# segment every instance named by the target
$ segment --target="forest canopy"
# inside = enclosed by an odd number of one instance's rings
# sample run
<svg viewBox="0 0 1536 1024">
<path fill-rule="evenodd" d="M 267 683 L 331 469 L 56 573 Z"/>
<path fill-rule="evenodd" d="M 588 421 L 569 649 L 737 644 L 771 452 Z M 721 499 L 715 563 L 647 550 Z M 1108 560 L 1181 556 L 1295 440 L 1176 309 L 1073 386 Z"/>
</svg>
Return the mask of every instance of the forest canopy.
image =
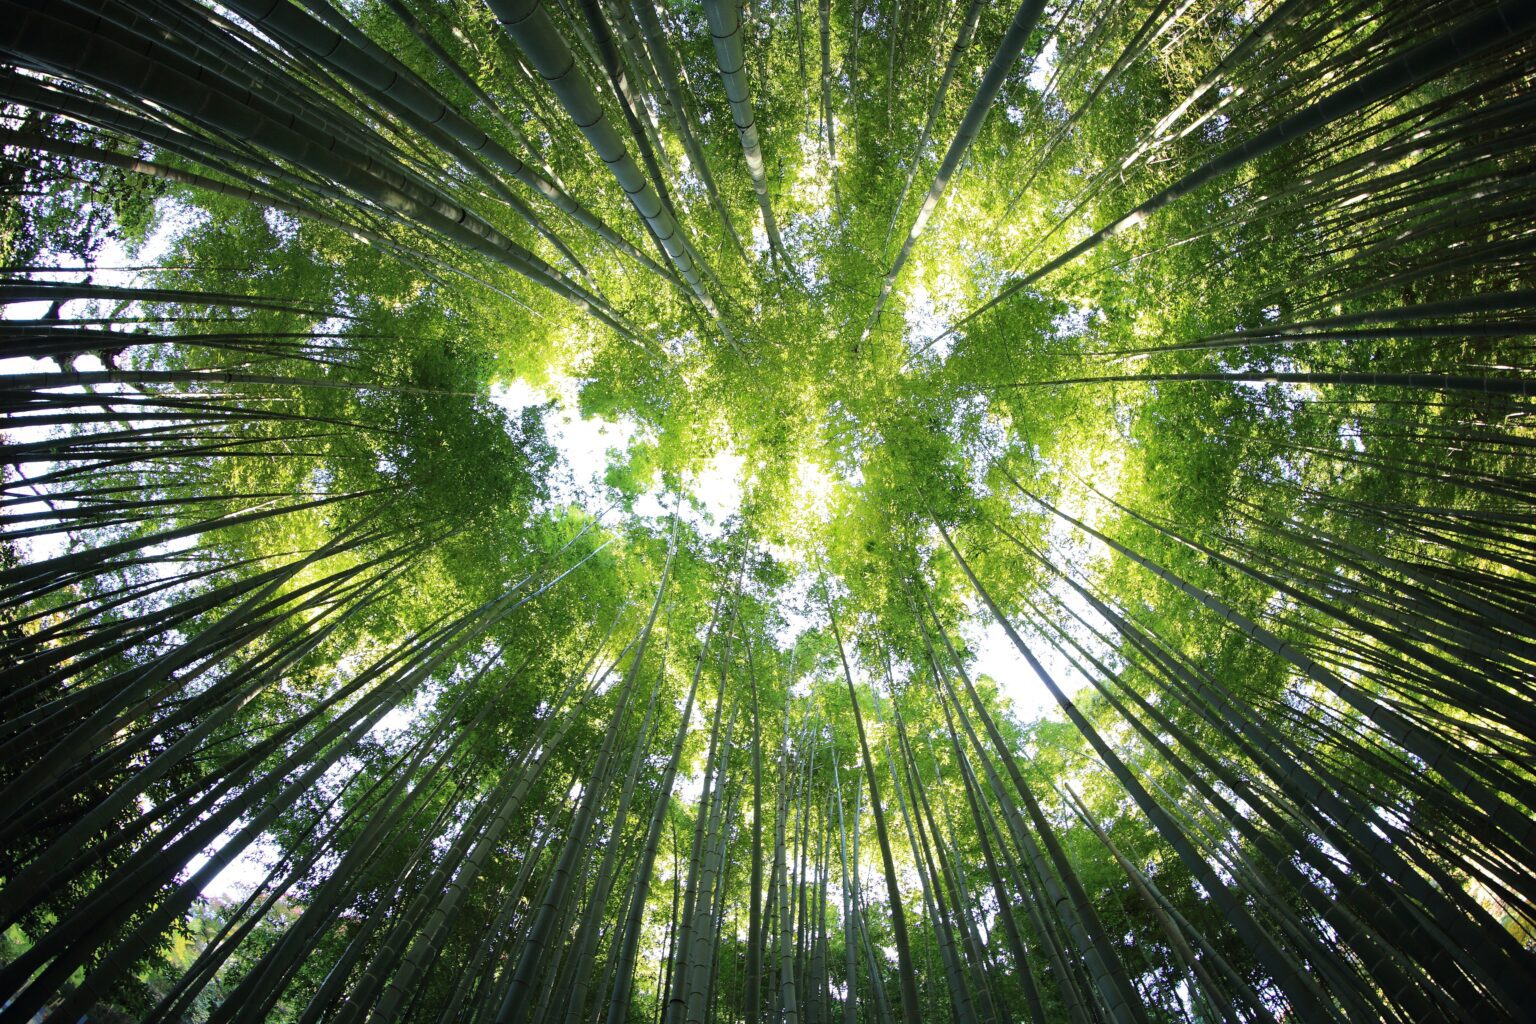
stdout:
<svg viewBox="0 0 1536 1024">
<path fill-rule="evenodd" d="M 0 1022 L 563 1024 L 1055 1024 L 1521 1021 L 1536 998 L 1536 373 L 1536 4 L 1517 0 L 410 0 L 0 0 L 0 669 Z"/>
</svg>

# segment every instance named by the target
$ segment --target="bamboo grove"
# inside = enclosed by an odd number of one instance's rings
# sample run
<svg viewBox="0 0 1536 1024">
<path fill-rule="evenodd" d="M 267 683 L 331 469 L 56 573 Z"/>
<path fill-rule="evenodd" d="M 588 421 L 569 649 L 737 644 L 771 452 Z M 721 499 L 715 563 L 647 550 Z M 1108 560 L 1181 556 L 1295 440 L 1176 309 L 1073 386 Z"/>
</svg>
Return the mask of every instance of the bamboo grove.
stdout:
<svg viewBox="0 0 1536 1024">
<path fill-rule="evenodd" d="M 484 0 L 0 0 L 0 405 L 0 664 L 0 1021 L 796 1024 L 1520 1021 L 1536 1002 L 1536 375 L 1536 7 L 1524 0 Z M 599 480 L 578 479 L 561 415 L 621 426 Z M 735 500 L 721 506 L 704 482 L 725 473 Z"/>
</svg>

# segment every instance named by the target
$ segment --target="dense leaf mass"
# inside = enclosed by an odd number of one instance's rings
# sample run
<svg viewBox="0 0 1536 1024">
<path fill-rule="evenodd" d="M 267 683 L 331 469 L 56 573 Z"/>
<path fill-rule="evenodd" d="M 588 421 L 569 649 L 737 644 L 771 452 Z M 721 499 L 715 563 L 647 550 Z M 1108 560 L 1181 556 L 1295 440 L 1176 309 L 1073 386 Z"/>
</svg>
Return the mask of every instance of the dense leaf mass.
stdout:
<svg viewBox="0 0 1536 1024">
<path fill-rule="evenodd" d="M 1536 4 L 1521 0 L 462 0 L 0 0 L 0 449 L 0 1020 L 517 1024 L 918 1024 L 1528 1020 L 1536 995 L 1536 525 L 1531 340 L 1536 333 Z"/>
</svg>

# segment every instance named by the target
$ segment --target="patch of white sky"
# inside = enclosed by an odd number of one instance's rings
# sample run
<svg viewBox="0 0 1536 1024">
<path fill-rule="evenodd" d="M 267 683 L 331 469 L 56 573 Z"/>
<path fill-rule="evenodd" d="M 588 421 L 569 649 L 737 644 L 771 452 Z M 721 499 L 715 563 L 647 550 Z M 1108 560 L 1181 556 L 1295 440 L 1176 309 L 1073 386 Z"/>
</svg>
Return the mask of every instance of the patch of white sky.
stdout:
<svg viewBox="0 0 1536 1024">
<path fill-rule="evenodd" d="M 904 315 L 907 329 L 906 334 L 909 350 L 914 356 L 921 352 L 931 353 L 933 357 L 941 361 L 947 358 L 953 342 L 952 338 L 939 339 L 947 329 L 947 322 L 940 310 L 937 300 L 924 281 L 919 280 L 905 290 Z"/>
<path fill-rule="evenodd" d="M 259 836 L 256 841 L 248 845 L 213 876 L 201 890 L 203 897 L 220 902 L 237 902 L 242 900 L 261 884 L 270 870 L 269 862 L 281 854 L 276 845 Z M 234 823 L 186 865 L 182 872 L 182 879 L 188 879 L 203 869 L 210 859 L 218 855 L 246 825 L 242 819 Z"/>
<path fill-rule="evenodd" d="M 1058 51 L 1057 38 L 1053 35 L 1047 42 L 1035 59 L 1031 70 L 1025 81 L 1028 86 L 1037 92 L 1043 92 L 1049 83 L 1056 66 Z"/>
<path fill-rule="evenodd" d="M 1057 702 L 1023 657 L 1012 640 L 980 602 L 973 602 L 961 633 L 974 657 L 973 670 L 994 680 L 1019 719 L 1026 721 L 1053 713 Z M 1111 430 L 1101 444 L 1074 451 L 1074 466 L 1045 466 L 1047 476 L 1062 483 L 1054 502 L 1065 514 L 1100 529 L 1116 513 L 1110 502 L 1117 497 L 1126 455 L 1125 447 Z M 1076 619 L 1107 627 L 1084 597 L 1061 578 L 1052 578 L 1036 600 L 1053 626 L 1062 626 L 1074 640 L 1111 666 L 1116 660 L 1111 649 L 1091 635 Z M 1105 543 L 1056 516 L 1052 516 L 1044 538 L 1052 563 L 1087 587 L 1097 568 L 1108 563 L 1112 553 Z M 1019 615 L 1012 622 L 1026 645 L 1069 698 L 1089 682 L 1069 658 L 1051 642 L 1054 638 L 1070 651 L 1073 647 L 1058 635 L 1048 637 Z M 1032 501 L 1016 492 L 1009 495 L 1010 504 L 1020 515 L 1036 515 L 1044 511 Z M 976 488 L 986 487 L 980 478 L 971 481 Z"/>
<path fill-rule="evenodd" d="M 12 507 L 11 514 L 18 517 L 61 510 L 76 504 L 65 499 L 44 496 L 44 492 L 26 482 L 28 477 L 46 475 L 55 468 L 52 462 L 15 464 L 13 468 L 19 480 L 38 499 Z M 70 543 L 69 533 L 57 532 L 21 538 L 17 541 L 29 563 L 64 555 Z M 7 444 L 35 444 L 57 435 L 56 429 L 10 418 L 5 429 Z M 0 358 L 0 375 L 12 375 L 57 372 L 59 367 L 52 361 L 27 357 Z M 6 307 L 4 319 L 26 319 L 40 317 L 51 304 L 43 301 L 40 309 L 29 310 L 30 303 Z M 105 367 L 95 354 L 82 354 L 73 360 L 74 369 L 84 372 L 100 371 Z M 81 385 L 50 389 L 60 393 L 80 393 L 85 390 Z M 97 391 L 107 391 L 106 387 L 96 387 Z"/>
<path fill-rule="evenodd" d="M 827 157 L 824 133 L 819 133 L 814 137 L 802 133 L 798 140 L 803 159 L 797 171 L 795 193 L 798 199 L 821 213 L 823 217 L 829 217 L 832 198 L 831 164 Z"/>
<path fill-rule="evenodd" d="M 237 852 L 210 878 L 200 891 L 205 898 L 221 902 L 237 902 L 243 900 L 265 881 L 272 869 L 283 857 L 282 847 L 264 832 L 258 835 Z M 313 784 L 312 793 L 329 802 L 357 777 L 362 765 L 352 757 L 343 757 L 326 769 Z M 250 823 L 242 816 L 188 862 L 181 872 L 181 879 L 189 879 L 205 868 L 211 859 L 220 856 L 225 849 Z M 333 822 L 340 810 L 337 803 L 331 803 L 327 810 L 327 818 Z M 324 826 L 318 819 L 315 824 L 316 833 Z"/>
<path fill-rule="evenodd" d="M 105 240 L 97 259 L 98 266 L 89 272 L 92 283 L 105 286 L 128 286 L 138 278 L 133 266 L 152 266 L 163 260 L 172 239 L 172 228 L 180 223 L 174 218 L 167 218 L 138 251 L 130 256 L 116 240 Z M 22 539 L 22 547 L 29 561 L 39 561 L 65 553 L 70 536 L 61 532 Z M 17 356 L 0 358 L 0 376 L 59 372 L 61 365 L 52 360 Z M 28 424 L 13 418 L 5 424 L 8 443 L 28 444 L 50 439 L 62 429 Z M 53 302 L 45 299 L 0 306 L 0 320 L 36 320 L 47 314 Z M 66 267 L 55 270 L 37 271 L 31 275 L 34 280 L 75 283 L 85 280 L 86 270 Z M 69 368 L 82 372 L 99 372 L 106 367 L 95 353 L 83 353 L 72 358 Z M 58 315 L 63 322 L 85 308 L 89 300 L 75 299 L 61 303 Z M 11 508 L 15 516 L 49 511 L 50 506 L 39 494 L 39 500 Z M 17 471 L 24 476 L 43 475 L 51 471 L 52 463 L 18 465 Z M 92 391 L 103 394 L 129 389 L 117 385 L 94 385 Z M 86 389 L 78 384 L 52 389 L 60 393 L 82 393 Z M 54 498 L 51 507 L 62 507 L 73 503 Z"/>
<path fill-rule="evenodd" d="M 554 375 L 545 385 L 535 385 L 521 379 L 492 386 L 491 399 L 513 416 L 530 407 L 549 405 L 542 418 L 547 439 L 559 455 L 562 470 L 554 483 L 554 498 L 595 508 L 602 506 L 607 489 L 603 480 L 612 461 L 632 445 L 646 438 L 640 424 L 631 418 L 608 419 L 580 414 L 578 378 Z M 743 495 L 745 459 L 730 446 L 715 452 L 697 471 L 683 481 L 688 497 L 678 513 L 705 536 L 717 536 L 726 520 L 739 510 Z M 635 502 L 634 513 L 659 525 L 671 516 L 673 505 L 658 476 Z"/>
<path fill-rule="evenodd" d="M 751 237 L 748 241 L 748 246 L 756 257 L 761 258 L 765 257 L 769 248 L 769 241 L 766 229 L 759 214 L 751 217 L 752 223 Z"/>
</svg>

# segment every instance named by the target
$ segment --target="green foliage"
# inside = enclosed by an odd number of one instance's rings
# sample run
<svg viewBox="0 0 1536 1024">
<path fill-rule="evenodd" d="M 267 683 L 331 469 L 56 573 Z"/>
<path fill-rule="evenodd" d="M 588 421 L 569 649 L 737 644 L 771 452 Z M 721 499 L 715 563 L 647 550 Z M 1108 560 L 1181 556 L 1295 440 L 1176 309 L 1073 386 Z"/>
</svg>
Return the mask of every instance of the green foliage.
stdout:
<svg viewBox="0 0 1536 1024">
<path fill-rule="evenodd" d="M 913 224 L 1014 8 L 985 4 L 944 103 L 932 102 L 969 4 L 908 0 L 829 4 L 825 68 L 818 5 L 770 0 L 739 5 L 762 176 L 734 123 L 705 3 L 282 3 L 274 6 L 19 11 L 3 46 L 0 259 L 16 368 L 6 371 L 0 648 L 8 689 L 0 732 L 0 1014 L 218 1022 L 609 1020 L 765 1019 L 1072 1020 L 1460 1019 L 1471 1006 L 1511 1021 L 1527 1006 L 1533 932 L 1531 602 L 1529 44 L 1508 27 L 1520 4 L 1048 4 L 926 224 Z M 595 128 L 571 81 L 586 84 L 678 232 L 658 240 L 585 133 Z M 572 480 L 560 412 L 624 425 L 597 481 Z M 92 270 L 110 245 L 160 264 L 139 272 Z M 922 228 L 878 318 L 872 314 L 904 237 Z M 549 21 L 535 48 L 503 6 Z M 536 73 L 568 48 L 571 82 Z M 784 241 L 771 252 L 756 179 Z M 699 482 L 740 463 L 725 496 Z M 548 398 L 509 412 L 504 388 Z M 233 899 L 213 876 L 238 855 Z"/>
</svg>

